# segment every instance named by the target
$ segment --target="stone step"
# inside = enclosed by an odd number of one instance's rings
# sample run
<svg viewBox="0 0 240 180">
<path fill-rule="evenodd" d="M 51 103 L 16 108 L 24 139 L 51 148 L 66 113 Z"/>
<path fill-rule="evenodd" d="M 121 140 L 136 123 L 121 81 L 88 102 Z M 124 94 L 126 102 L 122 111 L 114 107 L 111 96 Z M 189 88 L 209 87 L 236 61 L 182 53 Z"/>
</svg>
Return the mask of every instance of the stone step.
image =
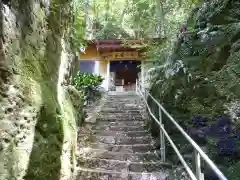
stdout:
<svg viewBox="0 0 240 180">
<path fill-rule="evenodd" d="M 110 151 L 105 149 L 101 149 L 88 147 L 82 147 L 84 148 L 80 148 L 79 153 L 82 154 L 80 153 L 85 153 L 89 151 L 90 152 L 95 152 L 93 151 L 100 152 L 106 152 L 114 154 L 118 154 L 133 155 L 143 155 L 150 154 L 154 154 L 158 156 L 157 154 L 157 150 L 156 153 L 154 149 L 151 150 L 153 151 L 139 152 L 123 152 L 119 151 L 121 152 Z"/>
<path fill-rule="evenodd" d="M 78 171 L 77 180 L 118 180 L 167 180 L 168 178 L 168 173 L 164 172 L 145 173 L 140 173 L 126 172 L 108 171 L 103 171 L 95 169 L 78 168 Z"/>
<path fill-rule="evenodd" d="M 109 104 L 107 103 L 111 104 L 115 104 L 113 103 L 120 104 L 134 104 L 138 105 L 142 102 L 141 101 L 134 99 L 129 100 L 121 99 L 107 99 L 104 103 L 105 106 L 112 107 L 107 105 Z"/>
<path fill-rule="evenodd" d="M 139 99 L 139 96 L 136 94 L 132 95 L 124 94 L 113 94 L 115 95 L 108 94 L 107 99 L 124 99 L 128 100 L 135 99 Z"/>
<path fill-rule="evenodd" d="M 141 112 L 128 112 L 126 111 L 121 113 L 117 112 L 116 113 L 110 112 L 102 112 L 102 111 L 98 113 L 98 116 L 114 117 L 122 117 L 122 116 L 126 117 L 133 116 L 141 117 L 143 116 L 139 113 Z"/>
<path fill-rule="evenodd" d="M 140 113 L 140 110 L 139 109 L 135 109 L 135 110 L 131 108 L 127 109 L 121 109 L 120 111 L 118 107 L 118 109 L 116 108 L 103 108 L 102 110 L 101 108 L 101 113 L 115 113 L 113 114 L 118 113 L 134 113 L 132 114 L 137 113 L 135 114 Z"/>
<path fill-rule="evenodd" d="M 121 173 L 113 171 L 107 171 L 95 170 L 83 168 L 78 168 L 77 176 L 76 180 L 128 180 L 128 174 L 126 173 Z"/>
<path fill-rule="evenodd" d="M 113 92 L 107 94 L 109 95 L 106 97 L 111 98 L 111 97 L 116 98 L 121 97 L 125 97 L 130 99 L 131 98 L 136 98 L 137 100 L 138 96 L 134 91 L 134 94 L 130 93 L 132 94 L 130 94 L 126 92 L 125 93 L 121 92 L 122 93 L 118 92 L 111 93 Z"/>
<path fill-rule="evenodd" d="M 105 113 L 99 112 L 98 115 L 100 117 L 104 116 L 105 117 L 110 117 L 108 118 L 115 117 L 113 118 L 117 117 L 121 117 L 120 118 L 124 116 L 125 118 L 133 116 L 140 117 L 141 117 L 143 116 L 139 113 L 134 113 L 136 114 L 132 113 L 125 112 L 123 113 Z"/>
<path fill-rule="evenodd" d="M 131 131 L 127 132 L 123 131 L 103 131 L 99 130 L 101 131 L 99 131 L 97 130 L 93 132 L 97 135 L 104 136 L 120 136 L 135 137 L 139 137 L 144 136 L 148 137 L 149 136 L 147 131 Z"/>
<path fill-rule="evenodd" d="M 128 171 L 128 164 L 124 161 L 105 160 L 97 159 L 84 159 L 78 158 L 77 162 L 77 166 L 90 169 L 96 169 L 104 171 L 106 170 L 117 171 L 119 172 L 124 171 Z"/>
<path fill-rule="evenodd" d="M 99 142 L 107 144 L 120 144 L 118 145 L 123 144 L 127 145 L 136 144 L 145 144 L 150 143 L 153 141 L 149 138 L 151 137 L 146 136 L 136 137 L 118 136 L 103 136 L 95 135 L 95 139 Z"/>
<path fill-rule="evenodd" d="M 113 116 L 99 116 L 95 119 L 98 121 L 141 121 L 143 120 L 142 116 L 117 116 L 119 117 Z"/>
<path fill-rule="evenodd" d="M 134 102 L 135 103 L 129 103 L 123 102 L 125 103 L 121 103 L 121 105 L 122 107 L 127 109 L 130 110 L 140 110 L 139 108 L 143 105 L 139 104 L 138 104 Z M 119 110 L 119 109 L 116 105 L 120 105 L 117 103 L 106 103 L 102 106 L 102 110 L 107 110 L 111 111 L 112 110 Z M 120 110 L 124 110 L 122 109 L 120 109 Z"/>
<path fill-rule="evenodd" d="M 133 100 L 138 100 L 139 98 L 139 96 L 135 95 L 131 96 L 125 95 L 107 95 L 109 96 L 105 99 L 118 99 Z"/>
<path fill-rule="evenodd" d="M 159 162 L 160 160 L 157 154 L 157 153 L 150 152 L 152 153 L 138 154 L 126 154 L 125 157 L 126 155 L 126 159 L 127 161 L 136 162 Z"/>
<path fill-rule="evenodd" d="M 93 128 L 98 128 L 103 129 L 108 127 L 112 128 L 113 127 L 117 127 L 121 128 L 124 127 L 141 128 L 145 128 L 145 124 L 143 124 L 143 121 L 126 121 L 127 122 L 129 123 L 125 123 L 125 121 L 104 121 L 98 121 L 96 126 L 92 128 L 95 129 Z"/>
<path fill-rule="evenodd" d="M 132 97 L 136 97 L 137 99 L 138 95 L 137 96 L 136 92 L 132 92 L 134 91 L 130 92 L 108 92 L 108 97 L 122 97 L 123 96 L 131 98 Z"/>
<path fill-rule="evenodd" d="M 119 98 L 113 97 L 115 98 L 107 98 L 105 102 L 119 102 L 117 103 L 122 102 L 129 103 L 140 102 L 139 99 L 135 98 L 129 98 L 123 97 Z"/>
<path fill-rule="evenodd" d="M 129 101 L 132 100 L 139 100 L 139 97 L 137 96 L 126 96 L 118 95 L 116 96 L 109 96 L 105 99 L 110 100 L 108 99 L 115 100 L 116 99 Z"/>
<path fill-rule="evenodd" d="M 166 180 L 170 179 L 167 177 L 169 177 L 169 173 L 165 171 L 166 172 L 163 172 L 159 171 L 161 172 L 145 173 L 133 173 L 129 174 L 128 180 Z"/>
<path fill-rule="evenodd" d="M 113 126 L 144 126 L 144 121 L 111 121 L 113 122 L 109 121 L 105 122 L 107 121 L 99 121 L 97 124 L 97 126 L 102 126 L 100 125 L 106 126 L 106 125 L 110 126 L 108 125 Z"/>
<path fill-rule="evenodd" d="M 153 152 L 155 149 L 153 145 L 149 144 L 143 144 L 127 145 L 108 144 L 97 142 L 99 143 L 91 143 L 89 146 L 89 148 L 98 149 L 106 150 L 114 152 L 129 153 L 144 153 Z"/>
<path fill-rule="evenodd" d="M 145 130 L 144 126 L 97 126 L 93 128 L 93 130 L 97 130 L 108 131 L 117 131 L 121 132 L 119 131 L 123 132 L 138 131 L 145 131 Z"/>
<path fill-rule="evenodd" d="M 104 102 L 103 106 L 101 107 L 104 108 L 108 109 L 111 108 L 115 108 L 113 109 L 118 108 L 119 110 L 118 106 L 120 106 L 126 108 L 130 110 L 132 109 L 133 110 L 139 110 L 139 107 L 143 106 L 144 107 L 141 103 L 140 105 L 139 102 L 128 102 L 122 101 L 124 102 L 119 101 L 113 102 L 113 101 L 111 102 Z"/>
<path fill-rule="evenodd" d="M 166 171 L 167 168 L 172 168 L 170 164 L 165 163 L 161 163 L 160 161 L 158 162 L 151 162 L 135 163 L 130 163 L 129 167 L 129 171 L 132 172 L 143 172 L 147 173 L 152 172 L 162 172 Z"/>
<path fill-rule="evenodd" d="M 121 153 L 115 153 L 110 151 L 104 150 L 99 150 L 101 149 L 95 150 L 97 149 L 93 149 L 90 151 L 85 151 L 84 153 L 84 150 L 80 150 L 79 157 L 82 158 L 86 159 L 87 158 L 93 158 L 109 160 L 113 160 L 126 161 L 126 155 Z"/>
<path fill-rule="evenodd" d="M 121 138 L 123 139 L 117 139 L 116 144 L 122 145 L 126 145 L 139 144 L 147 144 L 147 143 L 151 144 L 152 142 L 153 141 L 149 139 L 145 139 L 141 138 L 142 139 L 138 138 L 133 138 L 125 139 Z"/>
<path fill-rule="evenodd" d="M 122 113 L 110 113 L 106 114 L 98 113 L 97 118 L 98 119 L 110 119 L 125 120 L 135 120 L 133 119 L 139 120 L 143 120 L 143 118 L 141 114 L 134 114 L 124 113 L 126 114 Z"/>
<path fill-rule="evenodd" d="M 143 162 L 137 162 L 123 161 L 106 159 L 90 158 L 79 158 L 77 162 L 77 166 L 90 169 L 96 169 L 104 171 L 105 170 L 116 171 L 120 172 L 124 171 L 128 172 L 135 172 L 139 173 L 144 172 L 157 172 L 162 171 L 162 172 L 168 168 L 172 168 L 169 164 L 165 163 L 161 163 L 160 161 L 156 162 L 151 162 L 147 161 Z"/>
<path fill-rule="evenodd" d="M 143 105 L 139 105 L 139 103 L 137 102 L 123 102 L 117 101 L 115 102 L 105 102 L 102 107 L 104 109 L 114 108 L 114 109 L 118 108 L 119 111 L 120 108 L 118 107 L 125 108 L 131 110 L 139 110 L 139 107 Z"/>
<path fill-rule="evenodd" d="M 140 110 L 140 107 L 133 107 L 132 105 L 132 107 L 126 104 L 122 104 L 113 103 L 109 104 L 106 106 L 106 105 L 101 107 L 103 108 L 100 110 L 105 110 L 105 108 L 107 112 L 109 110 L 110 111 L 114 109 L 117 110 L 121 109 L 122 110 Z"/>
<path fill-rule="evenodd" d="M 120 106 L 122 107 L 116 106 L 118 107 L 112 107 L 111 106 L 112 110 L 107 109 L 105 110 L 104 106 L 101 110 L 102 113 L 113 113 L 114 115 L 115 112 L 113 111 L 118 111 L 116 113 L 124 113 L 128 112 L 133 114 L 134 113 L 140 113 L 142 112 L 138 109 L 134 110 L 131 108 L 126 107 L 124 106 Z M 122 109 L 120 110 L 123 111 L 125 112 L 118 112 L 121 111 L 118 109 Z M 113 110 L 114 109 L 116 110 Z M 138 111 L 140 112 L 137 112 Z"/>
<path fill-rule="evenodd" d="M 124 111 L 123 114 L 125 112 L 127 111 L 132 112 L 130 111 L 135 112 L 140 111 L 137 113 L 141 113 L 142 112 L 138 109 L 140 108 L 137 108 L 135 109 L 123 106 L 119 107 L 120 106 L 111 106 L 111 109 L 104 107 L 102 107 L 101 112 L 105 113 L 106 112 L 111 113 L 109 112 L 114 113 L 116 111 L 119 113 L 123 113 L 118 110 L 120 109 L 122 110 L 120 111 Z"/>
<path fill-rule="evenodd" d="M 122 96 L 123 97 L 119 96 L 118 97 L 116 96 L 112 97 L 110 97 L 106 98 L 106 101 L 114 101 L 118 102 L 121 101 L 128 102 L 132 102 L 139 101 L 139 98 L 133 97 L 128 97 L 124 96 L 126 97 Z"/>
<path fill-rule="evenodd" d="M 145 162 L 143 161 L 152 162 L 159 162 L 159 158 L 157 154 L 157 153 L 152 152 L 146 153 L 129 153 L 115 152 L 99 149 L 83 148 L 79 150 L 79 155 L 77 156 L 92 158 L 107 159 L 124 161 L 139 162 Z"/>
<path fill-rule="evenodd" d="M 106 101 L 109 102 L 109 101 L 112 102 L 124 102 L 128 103 L 139 102 L 139 99 L 135 98 L 122 97 L 118 98 L 114 97 L 112 98 L 107 98 Z"/>
</svg>

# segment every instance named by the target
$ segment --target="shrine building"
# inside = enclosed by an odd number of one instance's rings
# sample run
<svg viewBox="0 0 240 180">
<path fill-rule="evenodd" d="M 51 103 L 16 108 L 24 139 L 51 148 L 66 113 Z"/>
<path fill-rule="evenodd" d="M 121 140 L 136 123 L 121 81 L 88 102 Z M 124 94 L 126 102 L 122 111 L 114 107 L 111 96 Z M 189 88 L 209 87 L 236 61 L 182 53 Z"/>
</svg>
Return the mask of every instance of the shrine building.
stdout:
<svg viewBox="0 0 240 180">
<path fill-rule="evenodd" d="M 79 55 L 80 67 L 80 72 L 86 72 L 91 73 L 102 76 L 104 80 L 101 86 L 107 91 L 134 91 L 136 87 L 136 80 L 142 79 L 141 80 L 143 83 L 146 75 L 146 70 L 144 67 L 145 62 L 144 53 L 145 42 L 142 40 L 93 40 L 88 42 L 88 45 L 86 49 L 81 51 Z"/>
</svg>

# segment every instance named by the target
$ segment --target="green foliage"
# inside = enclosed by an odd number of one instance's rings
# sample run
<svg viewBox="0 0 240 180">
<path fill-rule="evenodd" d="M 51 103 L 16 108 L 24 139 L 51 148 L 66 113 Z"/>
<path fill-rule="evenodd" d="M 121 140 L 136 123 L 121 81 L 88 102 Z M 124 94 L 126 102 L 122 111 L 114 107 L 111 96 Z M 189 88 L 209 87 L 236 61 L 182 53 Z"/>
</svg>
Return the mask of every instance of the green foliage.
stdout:
<svg viewBox="0 0 240 180">
<path fill-rule="evenodd" d="M 140 0 L 136 1 L 132 0 L 102 0 L 98 1 L 94 0 L 87 0 L 85 4 L 86 23 L 87 27 L 86 31 L 88 35 L 87 37 L 93 39 L 107 39 L 130 38 L 141 38 L 152 37 L 152 34 L 155 23 L 155 15 L 156 1 Z"/>
<path fill-rule="evenodd" d="M 82 0 L 74 0 L 73 3 L 72 7 L 73 21 L 71 28 L 71 32 L 70 35 L 72 46 L 75 52 L 77 52 L 80 47 L 85 46 L 85 39 L 84 41 L 86 29 L 86 24 L 84 16 L 85 16 L 84 11 L 84 4 Z"/>
<path fill-rule="evenodd" d="M 168 31 L 167 40 L 161 45 L 150 47 L 150 59 L 155 60 L 156 66 L 151 70 L 152 80 L 151 92 L 173 116 L 184 129 L 189 129 L 192 125 L 192 117 L 199 115 L 208 116 L 212 117 L 225 114 L 227 109 L 225 105 L 230 102 L 236 102 L 240 97 L 239 75 L 240 69 L 239 57 L 240 53 L 239 49 L 240 45 L 239 40 L 240 35 L 239 20 L 237 17 L 239 5 L 237 1 L 219 0 L 218 1 L 204 2 L 204 5 L 189 11 L 190 17 L 187 18 L 187 13 L 182 17 L 185 17 L 182 22 L 186 22 L 186 28 L 185 33 L 180 33 L 175 25 L 181 23 L 175 17 L 169 16 L 175 24 L 164 24 L 174 29 Z M 238 176 L 239 163 L 235 162 L 233 157 L 228 157 L 231 161 L 219 157 L 216 151 L 216 139 L 207 138 L 206 145 L 209 157 L 216 163 L 221 165 L 228 169 L 225 174 L 229 176 L 229 179 L 233 179 Z M 177 135 L 169 121 L 163 118 L 166 130 L 172 134 L 173 140 L 178 144 L 180 140 L 175 136 Z M 149 100 L 150 105 L 157 116 L 158 110 L 153 103 Z M 233 128 L 234 130 L 239 128 L 235 122 Z M 213 117 L 209 121 L 210 124 L 215 121 Z M 154 124 L 150 127 L 154 131 Z"/>
<path fill-rule="evenodd" d="M 88 0 L 84 1 L 80 0 L 75 0 L 74 13 L 75 20 L 73 38 L 76 45 L 83 40 L 80 38 L 84 36 L 88 39 L 97 39 L 142 38 L 149 38 L 173 35 L 181 22 L 185 20 L 188 13 L 192 8 L 193 5 L 197 4 L 200 0 L 189 0 L 185 1 L 177 0 L 159 0 L 161 1 L 153 0 L 114 0 Z"/>
<path fill-rule="evenodd" d="M 97 89 L 101 84 L 103 82 L 103 78 L 101 76 L 97 76 L 89 73 L 85 73 L 79 72 L 78 73 L 74 79 L 73 81 L 73 85 L 75 86 L 77 90 L 81 91 L 82 90 L 86 91 L 90 90 L 92 91 L 97 90 Z"/>
<path fill-rule="evenodd" d="M 240 176 L 240 162 L 236 162 L 238 163 L 231 163 L 231 164 L 226 172 L 228 175 L 229 179 L 234 180 L 238 180 Z"/>
<path fill-rule="evenodd" d="M 78 72 L 76 76 L 73 80 L 73 84 L 77 90 L 82 92 L 84 96 L 85 101 L 88 103 L 91 101 L 94 101 L 101 96 L 101 94 L 98 90 L 99 87 L 103 81 L 103 79 L 101 76 L 97 76 L 89 73 L 86 73 Z"/>
<path fill-rule="evenodd" d="M 230 52 L 229 39 L 236 37 L 239 30 L 234 24 L 221 26 L 215 26 L 207 22 L 207 16 L 199 12 L 205 12 L 208 7 L 202 8 L 191 9 L 196 2 L 185 2 L 178 10 L 175 6 L 175 13 L 173 10 L 174 8 L 167 13 L 168 20 L 165 22 L 174 22 L 174 24 L 170 23 L 165 24 L 173 30 L 167 30 L 167 39 L 160 47 L 159 45 L 151 47 L 149 53 L 151 59 L 156 61 L 156 66 L 151 71 L 153 77 L 152 82 L 153 85 L 152 90 L 165 105 L 176 116 L 183 116 L 190 117 L 199 114 L 204 114 L 215 115 L 224 112 L 223 104 L 229 101 L 229 100 L 237 97 L 237 85 L 238 79 L 232 70 L 233 66 L 229 67 L 225 67 L 226 62 Z M 186 23 L 185 34 L 180 34 L 179 25 L 185 21 Z M 214 16 L 219 10 L 211 12 L 207 11 L 213 19 L 213 21 L 219 21 Z M 227 74 L 225 69 L 228 69 L 232 73 L 231 78 Z M 177 13 L 183 12 L 182 19 L 179 18 Z M 226 86 L 231 82 L 233 82 L 232 89 Z M 213 2 L 216 6 L 222 4 L 219 2 Z M 226 1 L 221 0 L 225 2 L 222 8 L 226 7 Z M 173 17 L 174 12 L 177 16 Z M 191 17 L 187 17 L 189 13 Z M 236 73 L 236 68 L 234 68 Z"/>
</svg>

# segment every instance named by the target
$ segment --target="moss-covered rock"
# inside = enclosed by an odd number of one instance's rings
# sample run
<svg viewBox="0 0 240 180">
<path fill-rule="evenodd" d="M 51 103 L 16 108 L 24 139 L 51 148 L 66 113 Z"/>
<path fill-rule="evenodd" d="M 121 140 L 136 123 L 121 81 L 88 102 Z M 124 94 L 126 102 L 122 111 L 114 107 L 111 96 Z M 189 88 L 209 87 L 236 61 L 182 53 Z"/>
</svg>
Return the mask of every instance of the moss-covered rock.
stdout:
<svg viewBox="0 0 240 180">
<path fill-rule="evenodd" d="M 74 95 L 68 90 L 69 80 L 71 73 L 71 68 L 74 59 L 69 42 L 69 32 L 71 13 L 71 0 L 66 1 L 56 0 L 52 1 L 46 0 L 11 0 L 7 2 L 3 1 L 0 2 L 1 33 L 0 46 L 0 120 L 0 179 L 35 180 L 49 179 L 53 180 L 64 179 L 73 179 L 73 175 L 75 164 L 75 156 L 77 132 L 77 122 L 81 117 L 82 102 L 81 95 Z"/>
</svg>

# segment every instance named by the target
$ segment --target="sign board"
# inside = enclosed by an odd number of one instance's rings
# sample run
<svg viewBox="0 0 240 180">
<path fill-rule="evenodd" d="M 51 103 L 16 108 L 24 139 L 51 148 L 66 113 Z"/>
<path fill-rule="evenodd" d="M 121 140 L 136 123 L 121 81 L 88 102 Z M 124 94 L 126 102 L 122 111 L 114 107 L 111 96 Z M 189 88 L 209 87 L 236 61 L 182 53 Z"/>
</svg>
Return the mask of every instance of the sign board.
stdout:
<svg viewBox="0 0 240 180">
<path fill-rule="evenodd" d="M 131 52 L 125 51 L 127 52 L 118 52 L 106 53 L 102 53 L 101 55 L 103 60 L 124 60 L 124 59 L 128 60 L 133 59 L 131 60 L 135 59 L 139 59 L 140 58 L 139 53 L 140 52 L 133 51 L 129 51 Z"/>
<path fill-rule="evenodd" d="M 112 58 L 115 59 L 136 59 L 140 56 L 138 56 L 138 52 L 134 51 L 132 52 L 115 52 L 112 54 Z"/>
</svg>

